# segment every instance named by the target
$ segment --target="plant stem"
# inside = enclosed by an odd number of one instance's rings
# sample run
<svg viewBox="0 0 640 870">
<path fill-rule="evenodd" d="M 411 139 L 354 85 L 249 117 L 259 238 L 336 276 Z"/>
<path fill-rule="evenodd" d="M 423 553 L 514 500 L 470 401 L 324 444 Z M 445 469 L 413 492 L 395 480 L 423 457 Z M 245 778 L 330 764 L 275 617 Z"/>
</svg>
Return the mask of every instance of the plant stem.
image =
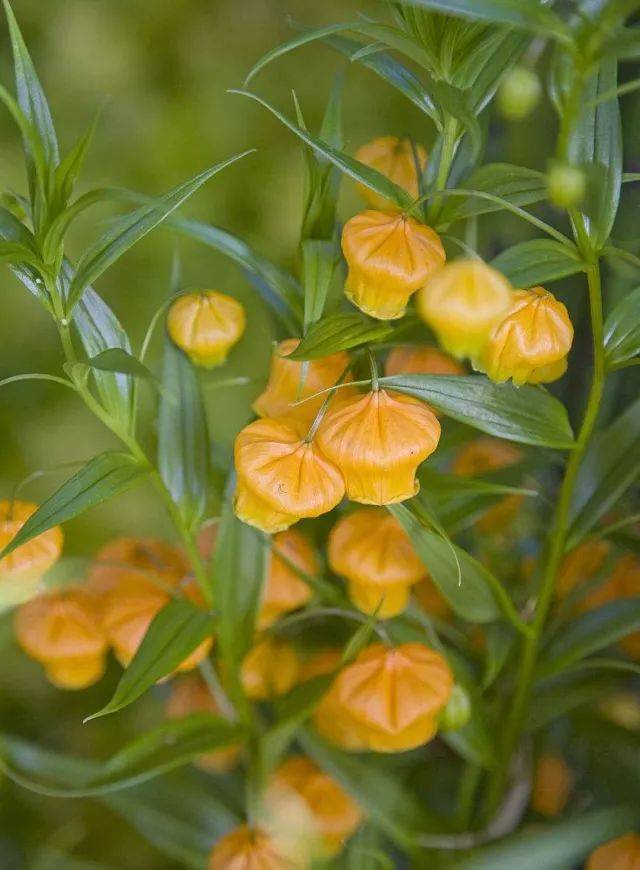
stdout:
<svg viewBox="0 0 640 870">
<path fill-rule="evenodd" d="M 458 124 L 456 119 L 447 114 L 444 122 L 442 134 L 442 145 L 436 178 L 434 184 L 434 193 L 445 189 L 455 155 L 458 137 Z M 433 223 L 441 207 L 442 200 L 440 196 L 432 198 L 427 211 L 427 219 L 429 223 Z"/>
<path fill-rule="evenodd" d="M 525 640 L 517 680 L 517 687 L 506 723 L 502 758 L 490 785 L 487 801 L 488 816 L 493 815 L 503 795 L 508 776 L 511 759 L 520 739 L 531 698 L 536 662 L 543 632 L 552 601 L 556 578 L 564 555 L 569 528 L 570 510 L 575 483 L 588 442 L 596 423 L 603 391 L 605 370 L 604 365 L 603 320 L 599 262 L 595 259 L 589 266 L 587 272 L 593 343 L 593 375 L 585 412 L 575 447 L 568 460 L 547 548 L 547 561 L 539 592 L 531 636 Z"/>
</svg>

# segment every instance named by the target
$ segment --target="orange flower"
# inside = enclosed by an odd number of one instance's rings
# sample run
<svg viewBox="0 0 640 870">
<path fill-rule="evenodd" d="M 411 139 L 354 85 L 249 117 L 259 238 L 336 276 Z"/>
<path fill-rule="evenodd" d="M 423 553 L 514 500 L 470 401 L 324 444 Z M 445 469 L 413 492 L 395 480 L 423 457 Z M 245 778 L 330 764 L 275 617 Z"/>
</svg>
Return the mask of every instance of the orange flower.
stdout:
<svg viewBox="0 0 640 870">
<path fill-rule="evenodd" d="M 301 663 L 300 676 L 300 682 L 304 682 L 322 676 L 329 675 L 340 668 L 342 660 L 342 652 L 340 649 L 328 648 L 324 648 L 313 652 L 305 661 Z"/>
<path fill-rule="evenodd" d="M 425 345 L 423 346 L 414 346 L 396 347 L 389 354 L 386 361 L 385 373 L 388 377 L 402 374 L 460 375 L 464 374 L 465 368 L 455 359 L 432 346 Z"/>
<path fill-rule="evenodd" d="M 556 380 L 564 374 L 567 366 L 567 356 L 572 344 L 574 331 L 566 307 L 541 286 L 527 290 L 514 291 L 511 307 L 492 329 L 482 354 L 482 368 L 493 381 L 502 382 L 512 378 L 514 384 L 519 385 L 526 383 L 546 383 Z"/>
<path fill-rule="evenodd" d="M 511 286 L 503 275 L 480 260 L 462 259 L 448 264 L 428 281 L 417 297 L 417 309 L 420 316 L 433 330 L 443 348 L 457 358 L 470 357 L 473 361 L 479 356 L 493 327 L 509 309 L 512 299 Z"/>
<path fill-rule="evenodd" d="M 353 217 L 345 224 L 342 235 L 342 249 L 349 268 L 345 289 L 346 296 L 364 312 L 382 320 L 395 319 L 403 316 L 409 299 L 427 280 L 430 276 L 444 265 L 445 253 L 438 234 L 428 226 L 419 223 L 412 218 L 380 211 L 367 210 Z"/>
<path fill-rule="evenodd" d="M 418 400 L 398 393 L 381 389 L 350 398 L 337 400 L 331 405 L 318 430 L 317 439 L 321 450 L 340 470 L 344 476 L 348 498 L 366 504 L 384 505 L 405 500 L 414 496 L 420 487 L 415 479 L 417 467 L 436 449 L 440 435 L 440 424 L 428 407 Z"/>
<path fill-rule="evenodd" d="M 149 538 L 134 538 L 120 537 L 109 542 L 99 550 L 89 571 L 88 578 L 90 585 L 98 592 L 105 593 L 121 582 L 125 583 L 141 581 L 153 583 L 159 588 L 169 591 L 173 590 L 188 573 L 190 568 L 187 558 L 180 549 L 159 539 Z"/>
<path fill-rule="evenodd" d="M 285 853 L 277 842 L 263 830 L 242 825 L 224 836 L 216 844 L 209 856 L 208 870 L 303 870 L 307 863 L 294 860 Z"/>
<path fill-rule="evenodd" d="M 415 586 L 414 593 L 420 605 L 428 616 L 437 617 L 443 619 L 447 619 L 451 614 L 451 609 L 448 603 L 429 576 L 424 578 Z"/>
<path fill-rule="evenodd" d="M 295 650 L 289 643 L 268 637 L 255 645 L 248 653 L 242 662 L 240 674 L 243 689 L 248 698 L 255 700 L 266 700 L 287 693 L 295 684 L 300 674 L 300 662 Z"/>
<path fill-rule="evenodd" d="M 393 136 L 381 136 L 360 147 L 355 154 L 356 159 L 378 171 L 405 190 L 416 200 L 420 194 L 419 176 L 425 169 L 427 162 L 427 151 L 422 145 L 414 144 L 408 139 L 403 139 Z M 391 210 L 397 208 L 393 202 L 362 184 L 357 183 L 358 190 L 371 208 Z"/>
<path fill-rule="evenodd" d="M 17 641 L 30 657 L 43 664 L 49 681 L 59 688 L 70 689 L 82 689 L 98 681 L 104 672 L 108 644 L 101 627 L 98 603 L 94 595 L 78 587 L 68 587 L 43 594 L 22 605 L 16 614 L 14 623 Z"/>
<path fill-rule="evenodd" d="M 221 711 L 204 681 L 199 676 L 189 675 L 171 683 L 170 695 L 165 708 L 168 719 L 181 719 L 195 713 L 209 713 L 219 716 Z M 202 755 L 197 758 L 195 764 L 204 770 L 216 773 L 228 771 L 234 767 L 239 757 L 239 747 L 231 745 Z"/>
<path fill-rule="evenodd" d="M 403 611 L 408 601 L 409 587 L 419 581 L 426 573 L 424 566 L 416 554 L 407 535 L 394 517 L 387 511 L 363 508 L 341 518 L 331 531 L 328 543 L 328 558 L 333 572 L 348 578 L 350 598 L 357 607 L 367 613 L 373 612 L 382 599 L 378 615 L 382 618 L 394 616 Z"/>
<path fill-rule="evenodd" d="M 588 540 L 568 553 L 562 562 L 555 587 L 555 593 L 560 598 L 564 598 L 568 595 L 580 584 L 588 581 L 601 569 L 610 550 L 610 544 L 604 540 Z"/>
<path fill-rule="evenodd" d="M 361 652 L 353 663 L 345 667 L 336 678 L 326 698 L 325 710 L 339 713 L 344 723 L 351 727 L 355 742 L 371 750 L 381 752 L 397 752 L 417 747 L 429 741 L 436 734 L 438 716 L 450 697 L 453 686 L 453 678 L 450 668 L 442 656 L 419 643 L 408 643 L 390 649 L 380 644 L 371 645 Z M 316 727 L 330 740 L 335 739 L 335 724 L 315 717 Z"/>
<path fill-rule="evenodd" d="M 551 818 L 559 816 L 563 813 L 573 786 L 573 776 L 570 769 L 564 759 L 558 755 L 546 753 L 539 758 L 536 766 L 531 801 L 531 805 L 534 811 L 546 817 Z"/>
<path fill-rule="evenodd" d="M 17 602 L 23 601 L 35 594 L 41 578 L 58 559 L 63 548 L 63 533 L 60 527 L 56 526 L 39 535 L 17 548 L 11 553 L 0 560 L 0 586 L 6 592 L 9 584 L 16 584 L 15 595 L 10 596 Z M 1 500 L 0 505 L 0 551 L 6 547 L 19 531 L 31 515 L 38 509 L 38 505 L 28 502 L 8 500 Z"/>
<path fill-rule="evenodd" d="M 486 472 L 508 467 L 518 463 L 522 458 L 522 452 L 510 443 L 486 436 L 470 442 L 460 450 L 453 464 L 454 473 L 463 477 L 472 477 Z M 501 532 L 514 517 L 523 502 L 523 495 L 507 495 L 498 501 L 482 515 L 476 524 L 480 531 L 486 533 Z"/>
<path fill-rule="evenodd" d="M 174 343 L 188 355 L 194 364 L 209 369 L 224 363 L 231 348 L 240 339 L 245 329 L 245 314 L 243 306 L 233 298 L 212 289 L 181 295 L 171 306 L 167 319 L 167 329 Z"/>
<path fill-rule="evenodd" d="M 234 506 L 236 514 L 240 519 L 269 533 L 283 531 L 303 517 L 315 517 L 329 511 L 341 501 L 344 494 L 344 482 L 340 472 L 319 448 L 317 440 L 306 441 L 307 426 L 299 420 L 291 419 L 276 420 L 265 418 L 247 425 L 237 436 L 235 444 L 235 464 L 238 475 Z"/>
<path fill-rule="evenodd" d="M 312 595 L 312 588 L 300 578 L 292 566 L 309 575 L 315 575 L 319 570 L 319 564 L 314 550 L 307 538 L 295 530 L 287 530 L 274 536 L 269 572 L 262 597 L 260 612 L 258 618 L 258 628 L 265 628 L 287 613 L 301 607 L 309 601 Z"/>
<path fill-rule="evenodd" d="M 640 866 L 640 835 L 633 833 L 629 833 L 608 842 L 593 851 L 586 862 L 585 870 L 638 870 Z"/>
<path fill-rule="evenodd" d="M 326 397 L 320 396 L 297 405 L 293 404 L 312 395 L 335 385 L 349 364 L 349 357 L 347 353 L 341 352 L 305 363 L 287 359 L 287 355 L 293 352 L 299 343 L 299 339 L 287 339 L 279 344 L 272 357 L 268 383 L 265 389 L 253 404 L 253 408 L 260 417 L 280 418 L 284 416 L 297 418 L 311 424 Z M 350 374 L 345 380 L 353 380 Z"/>
<path fill-rule="evenodd" d="M 315 857 L 326 859 L 334 857 L 339 853 L 347 839 L 353 835 L 363 818 L 362 812 L 353 800 L 336 781 L 310 760 L 302 756 L 294 756 L 282 763 L 270 778 L 265 798 L 266 808 L 279 819 L 286 837 L 288 827 L 297 821 L 297 804 L 305 812 L 310 821 L 311 829 L 308 833 L 313 840 L 318 840 L 317 847 L 310 849 Z"/>
</svg>

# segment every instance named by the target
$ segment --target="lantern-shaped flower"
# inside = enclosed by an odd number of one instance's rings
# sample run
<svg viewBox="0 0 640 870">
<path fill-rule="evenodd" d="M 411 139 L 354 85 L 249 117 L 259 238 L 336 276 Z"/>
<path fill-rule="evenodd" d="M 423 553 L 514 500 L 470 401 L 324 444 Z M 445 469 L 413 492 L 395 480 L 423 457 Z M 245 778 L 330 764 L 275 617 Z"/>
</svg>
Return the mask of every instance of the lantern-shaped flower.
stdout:
<svg viewBox="0 0 640 870">
<path fill-rule="evenodd" d="M 503 275 L 480 260 L 464 259 L 449 263 L 429 280 L 417 296 L 417 309 L 420 316 L 433 330 L 444 349 L 459 359 L 466 357 L 476 360 L 480 354 L 493 327 L 509 309 L 512 299 L 512 291 L 509 283 Z"/>
<path fill-rule="evenodd" d="M 224 363 L 230 350 L 241 337 L 245 329 L 245 314 L 243 306 L 233 298 L 214 290 L 206 290 L 182 295 L 172 305 L 167 316 L 167 328 L 171 338 L 190 358 L 194 364 L 209 369 Z"/>
<path fill-rule="evenodd" d="M 305 862 L 297 861 L 284 851 L 281 844 L 263 830 L 242 825 L 224 836 L 218 841 L 209 856 L 208 870 L 304 870 Z"/>
<path fill-rule="evenodd" d="M 256 644 L 246 655 L 241 666 L 240 677 L 244 692 L 251 700 L 266 700 L 287 693 L 297 682 L 300 671 L 300 661 L 295 648 L 288 643 L 268 636 Z"/>
<path fill-rule="evenodd" d="M 471 441 L 460 450 L 453 463 L 453 472 L 462 477 L 473 477 L 487 472 L 509 467 L 516 464 L 522 460 L 522 452 L 511 443 L 490 437 L 483 437 Z M 477 523 L 477 527 L 481 532 L 488 533 L 501 532 L 514 517 L 523 501 L 523 496 L 515 494 L 503 497 L 486 511 Z"/>
<path fill-rule="evenodd" d="M 382 505 L 402 501 L 415 495 L 419 487 L 415 479 L 417 467 L 436 449 L 440 435 L 440 425 L 436 417 L 425 404 L 414 398 L 382 389 L 376 389 L 369 393 L 336 401 L 331 405 L 318 430 L 317 439 L 321 450 L 340 470 L 344 476 L 348 498 L 366 504 Z"/>
<path fill-rule="evenodd" d="M 251 423 L 240 432 L 235 441 L 235 464 L 238 476 L 234 505 L 236 514 L 240 519 L 269 533 L 281 532 L 303 517 L 316 517 L 330 510 L 340 502 L 344 494 L 344 481 L 340 472 L 321 450 L 316 439 L 307 440 L 307 424 L 291 418 L 277 419 L 264 418 Z"/>
<path fill-rule="evenodd" d="M 171 682 L 170 694 L 166 706 L 166 713 L 169 719 L 181 719 L 196 713 L 209 713 L 219 716 L 221 712 L 220 708 L 203 679 L 191 673 Z M 198 767 L 204 770 L 216 773 L 228 771 L 234 767 L 238 759 L 239 751 L 237 746 L 231 745 L 204 754 L 198 757 L 195 762 Z"/>
<path fill-rule="evenodd" d="M 364 312 L 382 320 L 396 319 L 403 315 L 410 296 L 426 283 L 427 279 L 444 265 L 445 253 L 438 234 L 431 228 L 403 215 L 368 210 L 351 218 L 344 226 L 342 237 L 342 249 L 349 268 L 345 289 L 346 296 Z"/>
<path fill-rule="evenodd" d="M 550 819 L 559 816 L 563 813 L 573 786 L 574 779 L 570 769 L 562 756 L 550 753 L 544 753 L 539 758 L 536 765 L 531 800 L 531 805 L 534 811 Z"/>
<path fill-rule="evenodd" d="M 448 701 L 453 688 L 453 677 L 449 666 L 440 654 L 419 643 L 408 643 L 390 649 L 380 644 L 371 645 L 361 652 L 353 663 L 344 668 L 336 678 L 325 699 L 329 712 L 337 711 L 364 747 L 377 752 L 397 752 L 417 747 L 431 740 L 438 728 L 438 716 Z M 333 739 L 335 732 L 315 716 L 315 724 L 328 739 Z"/>
<path fill-rule="evenodd" d="M 310 760 L 302 756 L 294 756 L 282 763 L 270 778 L 264 802 L 271 818 L 277 819 L 277 826 L 283 830 L 283 835 L 287 837 L 287 827 L 295 823 L 299 817 L 298 806 L 305 811 L 310 823 L 310 829 L 307 836 L 315 842 L 311 850 L 313 856 L 325 859 L 337 856 L 345 842 L 357 829 L 363 816 L 358 806 L 339 784 Z"/>
<path fill-rule="evenodd" d="M 35 594 L 40 579 L 59 557 L 63 547 L 63 533 L 60 527 L 56 526 L 33 538 L 0 560 L 0 587 L 16 586 L 11 595 L 17 601 L 22 601 Z M 38 508 L 37 504 L 13 500 L 2 500 L 0 504 L 0 552 L 6 547 L 20 530 L 27 520 Z"/>
<path fill-rule="evenodd" d="M 409 193 L 416 200 L 420 193 L 419 179 L 427 165 L 427 151 L 422 145 L 413 143 L 408 139 L 403 139 L 393 136 L 382 136 L 360 147 L 355 154 L 356 159 L 378 171 Z M 357 188 L 369 206 L 376 209 L 391 210 L 396 208 L 395 203 L 359 182 Z"/>
<path fill-rule="evenodd" d="M 176 547 L 162 540 L 153 538 L 135 538 L 119 537 L 105 544 L 98 552 L 88 574 L 89 583 L 94 590 L 100 593 L 105 593 L 121 582 L 125 584 L 136 581 L 151 582 L 158 588 L 171 592 L 189 572 L 189 564 L 183 552 Z"/>
<path fill-rule="evenodd" d="M 311 395 L 334 386 L 349 365 L 349 356 L 344 351 L 304 363 L 287 359 L 287 355 L 293 352 L 299 343 L 299 339 L 288 339 L 279 343 L 273 354 L 270 366 L 269 380 L 265 389 L 252 405 L 258 416 L 271 418 L 292 417 L 311 423 L 322 405 L 325 395 L 302 402 Z M 350 374 L 344 380 L 352 380 Z"/>
<path fill-rule="evenodd" d="M 455 359 L 435 347 L 428 345 L 402 346 L 394 348 L 388 355 L 385 366 L 385 375 L 390 376 L 409 374 L 454 375 L 462 375 L 465 371 L 464 367 Z"/>
<path fill-rule="evenodd" d="M 269 571 L 263 592 L 258 620 L 258 628 L 264 628 L 276 621 L 284 614 L 297 609 L 307 603 L 312 595 L 311 587 L 296 573 L 296 569 L 312 576 L 318 572 L 319 564 L 314 550 L 306 537 L 295 530 L 291 529 L 274 535 Z"/>
<path fill-rule="evenodd" d="M 585 870 L 637 870 L 640 866 L 640 834 L 630 833 L 610 841 L 599 847 L 591 853 L 585 865 Z"/>
<path fill-rule="evenodd" d="M 98 681 L 104 672 L 108 643 L 101 626 L 99 605 L 96 596 L 79 587 L 68 587 L 43 594 L 22 605 L 15 615 L 15 630 L 17 641 L 30 657 L 43 664 L 48 678 L 56 687 L 67 689 L 82 689 Z"/>
<path fill-rule="evenodd" d="M 567 355 L 573 342 L 573 328 L 566 307 L 541 286 L 527 290 L 520 290 L 513 293 L 512 305 L 492 329 L 482 354 L 481 367 L 493 381 L 502 382 L 512 378 L 514 384 L 519 385 L 526 383 L 546 383 L 556 380 L 564 374 L 567 366 Z"/>
<path fill-rule="evenodd" d="M 415 552 L 407 535 L 395 518 L 388 511 L 363 508 L 341 518 L 331 531 L 328 543 L 328 557 L 332 570 L 348 579 L 350 597 L 357 607 L 367 613 L 373 612 L 379 604 L 378 616 L 382 618 L 391 617 L 403 611 L 407 605 L 410 587 L 425 576 L 426 570 Z"/>
</svg>

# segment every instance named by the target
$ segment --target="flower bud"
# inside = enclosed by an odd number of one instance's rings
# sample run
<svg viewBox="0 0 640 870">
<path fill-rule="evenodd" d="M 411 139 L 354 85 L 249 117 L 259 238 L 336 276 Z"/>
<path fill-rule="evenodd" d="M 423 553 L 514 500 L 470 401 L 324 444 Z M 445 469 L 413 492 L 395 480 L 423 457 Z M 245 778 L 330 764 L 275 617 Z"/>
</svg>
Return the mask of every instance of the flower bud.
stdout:
<svg viewBox="0 0 640 870">
<path fill-rule="evenodd" d="M 535 812 L 548 818 L 554 818 L 562 815 L 572 789 L 574 779 L 570 769 L 565 761 L 561 756 L 549 753 L 541 754 L 536 765 L 531 800 L 531 807 Z"/>
<path fill-rule="evenodd" d="M 79 587 L 68 587 L 58 589 L 41 595 L 22 605 L 16 614 L 14 624 L 17 641 L 30 657 L 43 664 L 47 677 L 52 684 L 62 689 L 81 689 L 96 683 L 104 673 L 108 644 L 101 627 L 99 607 L 95 596 Z"/>
<path fill-rule="evenodd" d="M 224 363 L 231 348 L 238 342 L 245 330 L 245 314 L 243 306 L 233 298 L 214 290 L 205 290 L 180 296 L 172 305 L 167 316 L 167 329 L 173 342 L 186 353 L 194 364 L 209 369 Z"/>
<path fill-rule="evenodd" d="M 398 393 L 380 389 L 350 398 L 334 400 L 318 430 L 317 439 L 322 451 L 343 473 L 348 497 L 352 500 L 366 504 L 382 505 L 399 502 L 414 496 L 420 487 L 415 478 L 418 466 L 436 449 L 440 435 L 440 425 L 436 417 L 425 404 L 414 398 Z"/>
<path fill-rule="evenodd" d="M 342 786 L 310 760 L 302 756 L 294 756 L 282 763 L 270 778 L 265 797 L 265 804 L 271 816 L 279 819 L 278 825 L 284 837 L 295 837 L 296 831 L 289 830 L 299 816 L 295 805 L 302 804 L 301 811 L 305 812 L 310 824 L 306 835 L 315 841 L 315 847 L 310 850 L 314 858 L 327 859 L 337 856 L 347 839 L 355 833 L 363 818 L 361 810 Z"/>
<path fill-rule="evenodd" d="M 417 747 L 432 739 L 438 728 L 438 716 L 448 701 L 453 687 L 453 677 L 449 666 L 441 655 L 418 643 L 408 643 L 390 649 L 380 644 L 373 644 L 362 651 L 354 661 L 340 672 L 324 700 L 325 710 L 338 715 L 351 728 L 356 741 L 360 741 L 360 747 L 379 752 L 398 752 Z M 335 736 L 335 722 L 327 722 L 326 715 L 324 720 L 314 717 L 315 726 L 331 741 Z"/>
<path fill-rule="evenodd" d="M 563 163 L 553 162 L 547 173 L 547 194 L 550 201 L 559 208 L 566 209 L 579 205 L 585 196 L 587 188 L 586 176 L 581 169 Z"/>
<path fill-rule="evenodd" d="M 220 717 L 221 711 L 204 680 L 197 675 L 188 675 L 171 682 L 170 694 L 165 707 L 167 718 L 172 719 L 181 719 L 196 713 L 209 713 Z M 203 770 L 216 773 L 225 772 L 231 770 L 237 762 L 239 755 L 239 747 L 231 745 L 198 756 L 194 763 Z"/>
<path fill-rule="evenodd" d="M 564 374 L 567 366 L 567 355 L 573 342 L 573 328 L 566 307 L 541 286 L 527 290 L 514 291 L 511 308 L 493 328 L 482 353 L 481 367 L 491 379 L 499 383 L 511 379 L 516 386 L 526 383 L 546 383 L 556 380 Z"/>
<path fill-rule="evenodd" d="M 299 577 L 294 568 L 312 576 L 319 572 L 319 563 L 313 548 L 305 536 L 295 530 L 291 529 L 274 535 L 269 571 L 262 597 L 258 621 L 258 628 L 263 629 L 270 625 L 283 615 L 305 605 L 312 597 L 312 589 L 304 580 Z"/>
<path fill-rule="evenodd" d="M 585 865 L 585 870 L 635 870 L 640 864 L 640 834 L 630 833 L 612 840 L 600 846 L 591 853 Z"/>
<path fill-rule="evenodd" d="M 264 831 L 257 828 L 251 828 L 247 825 L 241 825 L 219 839 L 209 856 L 208 870 L 304 870 L 305 864 L 297 861 L 283 851 L 280 844 Z"/>
<path fill-rule="evenodd" d="M 360 147 L 355 154 L 356 159 L 381 173 L 409 193 L 412 198 L 417 199 L 420 194 L 419 174 L 424 172 L 427 162 L 427 151 L 421 144 L 412 144 L 411 140 L 390 136 L 382 136 Z M 397 208 L 396 203 L 358 182 L 357 189 L 371 208 L 383 210 L 392 210 Z"/>
<path fill-rule="evenodd" d="M 294 404 L 312 395 L 335 385 L 349 364 L 349 357 L 347 353 L 341 352 L 304 363 L 287 359 L 287 355 L 293 352 L 299 343 L 299 339 L 288 339 L 279 343 L 271 359 L 268 385 L 254 403 L 253 408 L 259 416 L 272 418 L 291 417 L 312 423 L 326 396 L 320 396 L 298 404 Z M 349 374 L 345 380 L 353 380 Z"/>
<path fill-rule="evenodd" d="M 63 533 L 60 527 L 56 526 L 31 539 L 0 560 L 0 596 L 4 602 L 4 593 L 10 594 L 10 600 L 4 603 L 19 603 L 35 595 L 42 576 L 53 566 L 60 556 L 63 545 Z M 3 499 L 0 503 L 0 551 L 4 549 L 21 529 L 29 517 L 38 509 L 38 505 L 28 502 Z M 11 593 L 7 592 L 11 585 Z"/>
<path fill-rule="evenodd" d="M 394 517 L 386 511 L 365 508 L 357 510 L 339 520 L 330 533 L 328 544 L 328 558 L 332 570 L 349 581 L 349 595 L 354 604 L 365 613 L 372 613 L 382 600 L 378 615 L 383 618 L 394 616 L 403 611 L 407 605 L 410 586 L 418 582 L 427 572 L 417 556 L 407 535 Z"/>
<path fill-rule="evenodd" d="M 456 684 L 453 688 L 449 699 L 440 716 L 440 725 L 444 730 L 451 731 L 455 731 L 465 726 L 470 721 L 472 709 L 471 700 L 466 690 L 461 686 Z"/>
<path fill-rule="evenodd" d="M 235 513 L 241 520 L 266 532 L 272 533 L 284 530 L 303 517 L 316 517 L 331 510 L 342 500 L 344 493 L 344 481 L 340 472 L 319 447 L 318 439 L 306 441 L 308 427 L 300 421 L 290 418 L 278 420 L 265 418 L 247 425 L 237 436 L 235 444 L 235 465 L 238 476 L 234 505 Z"/>
<path fill-rule="evenodd" d="M 268 636 L 252 648 L 242 662 L 240 674 L 242 686 L 246 696 L 252 700 L 266 700 L 285 694 L 292 689 L 300 675 L 300 663 L 296 650 L 288 643 Z"/>
<path fill-rule="evenodd" d="M 362 311 L 378 319 L 387 320 L 402 317 L 411 295 L 424 285 L 431 275 L 441 269 L 445 261 L 445 252 L 438 234 L 432 229 L 409 217 L 377 211 L 369 210 L 352 217 L 344 226 L 342 237 L 342 248 L 349 269 L 345 286 L 346 296 Z"/>
<path fill-rule="evenodd" d="M 503 116 L 511 120 L 521 120 L 531 113 L 539 101 L 542 90 L 539 78 L 533 71 L 521 66 L 516 66 L 507 73 L 500 85 L 497 96 L 498 106 Z"/>
<path fill-rule="evenodd" d="M 508 442 L 489 437 L 483 437 L 471 441 L 460 450 L 453 463 L 453 474 L 465 477 L 472 477 L 487 472 L 509 467 L 521 461 L 522 453 L 518 448 Z M 489 534 L 503 531 L 517 513 L 523 501 L 523 496 L 514 494 L 506 496 L 499 500 L 482 515 L 476 524 L 479 531 Z"/>
<path fill-rule="evenodd" d="M 444 349 L 458 359 L 468 357 L 475 360 L 482 350 L 492 328 L 509 309 L 512 299 L 510 284 L 502 274 L 479 259 L 461 259 L 448 264 L 430 279 L 417 296 L 417 309 L 420 316 L 434 332 Z"/>
</svg>

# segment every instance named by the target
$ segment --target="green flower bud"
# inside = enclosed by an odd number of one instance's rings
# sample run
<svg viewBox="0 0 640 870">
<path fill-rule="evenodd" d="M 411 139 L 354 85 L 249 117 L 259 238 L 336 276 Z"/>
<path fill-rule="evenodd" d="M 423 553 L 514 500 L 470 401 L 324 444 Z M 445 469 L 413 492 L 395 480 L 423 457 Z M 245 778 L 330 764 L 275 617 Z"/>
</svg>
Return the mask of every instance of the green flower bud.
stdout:
<svg viewBox="0 0 640 870">
<path fill-rule="evenodd" d="M 519 120 L 530 114 L 537 104 L 540 98 L 542 90 L 538 76 L 532 71 L 523 67 L 515 67 L 503 78 L 498 91 L 498 106 L 504 117 L 513 120 Z"/>
<path fill-rule="evenodd" d="M 560 208 L 570 208 L 579 204 L 584 198 L 586 191 L 586 178 L 584 173 L 581 169 L 559 162 L 553 162 L 547 173 L 547 194 L 550 201 Z"/>
<path fill-rule="evenodd" d="M 472 706 L 470 697 L 466 690 L 457 683 L 453 688 L 448 702 L 441 714 L 440 720 L 440 724 L 443 729 L 447 731 L 454 731 L 459 729 L 466 725 L 471 716 Z"/>
</svg>

